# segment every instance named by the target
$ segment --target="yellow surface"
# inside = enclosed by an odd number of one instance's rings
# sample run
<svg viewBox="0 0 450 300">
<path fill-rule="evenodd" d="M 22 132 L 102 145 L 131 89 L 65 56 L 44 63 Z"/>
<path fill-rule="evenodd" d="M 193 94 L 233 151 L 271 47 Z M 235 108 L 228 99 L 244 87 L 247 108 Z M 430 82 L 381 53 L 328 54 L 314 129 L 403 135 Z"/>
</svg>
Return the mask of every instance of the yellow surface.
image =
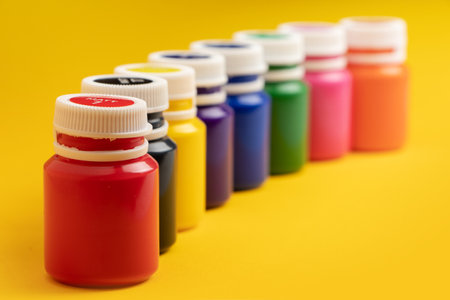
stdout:
<svg viewBox="0 0 450 300">
<path fill-rule="evenodd" d="M 195 116 L 194 118 L 185 120 L 170 120 L 169 125 L 168 136 L 174 140 L 177 145 L 176 185 L 176 221 L 178 230 L 184 230 L 192 228 L 198 225 L 205 213 L 206 201 L 206 127 L 202 121 Z"/>
<path fill-rule="evenodd" d="M 449 78 L 450 34 L 450 1 L 444 1 L 238 1 L 38 1 L 4 1 L 0 2 L 1 110 L 1 136 L 0 283 L 0 298 L 109 299 L 376 299 L 449 299 L 450 241 L 450 89 Z M 54 282 L 43 271 L 42 165 L 52 154 L 52 118 L 55 98 L 59 95 L 78 91 L 82 77 L 95 74 L 111 73 L 118 64 L 146 61 L 147 54 L 158 50 L 186 48 L 192 40 L 230 37 L 234 31 L 261 27 L 272 28 L 283 21 L 304 20 L 337 21 L 340 17 L 361 14 L 402 16 L 408 21 L 410 34 L 409 61 L 412 73 L 410 119 L 410 135 L 407 147 L 402 151 L 378 154 L 353 154 L 336 161 L 311 164 L 296 175 L 272 177 L 261 189 L 235 194 L 225 207 L 209 211 L 197 229 L 180 234 L 176 246 L 161 258 L 160 269 L 150 281 L 137 286 L 114 290 L 92 290 L 68 287 Z"/>
</svg>

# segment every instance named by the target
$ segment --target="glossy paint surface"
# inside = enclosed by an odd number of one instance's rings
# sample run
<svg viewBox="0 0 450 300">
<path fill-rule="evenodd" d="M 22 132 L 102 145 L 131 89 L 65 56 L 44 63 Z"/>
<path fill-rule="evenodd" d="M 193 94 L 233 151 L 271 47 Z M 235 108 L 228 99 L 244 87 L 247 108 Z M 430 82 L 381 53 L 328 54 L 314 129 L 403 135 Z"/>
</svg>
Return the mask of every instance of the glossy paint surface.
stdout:
<svg viewBox="0 0 450 300">
<path fill-rule="evenodd" d="M 168 136 L 174 140 L 177 145 L 176 187 L 176 210 L 177 230 L 180 231 L 190 229 L 198 225 L 205 212 L 206 206 L 206 127 L 202 121 L 196 117 L 191 119 L 174 121 L 173 119 L 169 121 L 169 127 Z"/>
<path fill-rule="evenodd" d="M 224 204 L 230 197 L 233 190 L 233 164 L 234 112 L 229 105 L 224 103 L 219 105 L 199 106 L 197 116 L 205 123 L 207 132 L 207 157 L 206 164 L 207 168 L 206 177 L 206 202 L 207 208 L 213 208 Z"/>
<path fill-rule="evenodd" d="M 48 273 L 57 280 L 68 284 L 86 286 L 112 286 L 132 284 L 146 280 L 158 267 L 159 246 L 158 235 L 158 166 L 155 160 L 147 154 L 139 158 L 118 162 L 90 162 L 74 160 L 55 155 L 46 162 L 44 166 L 45 266 Z"/>
<path fill-rule="evenodd" d="M 343 156 L 349 151 L 350 145 L 351 100 L 352 86 L 352 81 L 351 76 L 348 70 L 337 70 L 339 71 L 319 72 L 306 72 L 305 76 L 305 80 L 311 86 L 310 95 L 309 148 L 309 156 L 310 160 L 324 160 L 336 158 Z"/>
<path fill-rule="evenodd" d="M 149 141 L 148 154 L 154 158 L 158 162 L 159 168 L 159 208 L 160 222 L 159 226 L 160 252 L 162 253 L 167 251 L 176 241 L 176 200 L 175 196 L 176 190 L 176 177 L 175 173 L 176 163 L 176 143 L 166 136 L 160 139 Z"/>
<path fill-rule="evenodd" d="M 235 113 L 234 153 L 234 190 L 242 190 L 255 188 L 261 185 L 267 177 L 269 172 L 270 123 L 271 105 L 270 95 L 263 91 L 256 92 L 237 95 L 228 95 L 227 102 L 233 109 Z"/>
<path fill-rule="evenodd" d="M 407 128 L 407 117 L 409 76 L 407 67 L 404 65 L 382 65 L 376 66 L 350 65 L 349 69 L 352 73 L 354 82 L 353 89 L 352 150 L 371 151 L 391 150 L 399 148 L 405 143 Z"/>
<path fill-rule="evenodd" d="M 281 174 L 293 172 L 299 170 L 306 162 L 308 158 L 308 119 L 309 113 L 308 88 L 306 84 L 299 80 L 289 80 L 291 81 L 273 82 L 266 82 L 265 89 L 271 97 L 272 101 L 271 136 L 270 161 L 270 174 Z"/>
</svg>

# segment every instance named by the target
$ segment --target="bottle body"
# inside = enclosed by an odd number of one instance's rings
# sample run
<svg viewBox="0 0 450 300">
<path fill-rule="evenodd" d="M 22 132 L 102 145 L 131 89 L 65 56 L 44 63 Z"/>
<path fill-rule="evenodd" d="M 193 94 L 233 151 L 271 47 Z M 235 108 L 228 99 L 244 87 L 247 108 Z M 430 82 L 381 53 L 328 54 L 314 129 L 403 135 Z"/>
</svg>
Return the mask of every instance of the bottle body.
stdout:
<svg viewBox="0 0 450 300">
<path fill-rule="evenodd" d="M 166 136 L 159 139 L 149 141 L 148 154 L 154 158 L 158 162 L 159 168 L 159 229 L 160 253 L 166 252 L 176 241 L 176 191 L 176 183 L 175 185 L 176 175 L 175 171 L 176 163 L 176 144 L 169 138 Z"/>
<path fill-rule="evenodd" d="M 189 229 L 195 227 L 203 216 L 206 208 L 206 128 L 202 121 L 195 117 L 184 120 L 169 120 L 169 126 L 168 135 L 174 140 L 177 145 L 176 184 L 176 216 L 177 230 L 180 231 Z"/>
<path fill-rule="evenodd" d="M 224 103 L 216 105 L 198 106 L 197 116 L 203 121 L 206 126 L 207 139 L 206 180 L 206 202 L 207 208 L 213 208 L 224 204 L 230 197 L 233 190 L 233 137 L 234 113 L 231 107 Z"/>
<path fill-rule="evenodd" d="M 299 80 L 288 80 L 290 81 L 272 82 L 266 82 L 265 89 L 271 97 L 272 101 L 270 151 L 270 170 L 271 174 L 280 174 L 294 172 L 300 169 L 306 163 L 308 156 L 308 115 L 309 111 L 308 88 L 306 84 Z"/>
<path fill-rule="evenodd" d="M 134 284 L 145 280 L 157 270 L 159 251 L 158 230 L 158 164 L 147 154 L 139 158 L 116 162 L 92 162 L 75 160 L 56 155 L 49 159 L 44 166 L 45 261 L 45 266 L 48 273 L 57 280 L 68 284 L 86 286 L 112 286 Z"/>
<path fill-rule="evenodd" d="M 312 160 L 323 160 L 337 158 L 342 156 L 348 152 L 350 145 L 351 100 L 352 86 L 352 82 L 351 75 L 347 69 L 342 70 L 328 71 L 307 71 L 305 75 L 305 80 L 310 86 L 310 110 L 309 133 L 309 158 Z"/>
<path fill-rule="evenodd" d="M 349 69 L 352 73 L 354 82 L 353 87 L 353 108 L 352 131 L 352 150 L 373 151 L 391 150 L 399 148 L 404 144 L 406 138 L 407 116 L 408 88 L 408 69 L 406 65 L 402 64 L 372 65 L 358 65 L 350 64 Z"/>
<path fill-rule="evenodd" d="M 255 188 L 261 185 L 268 176 L 269 170 L 270 124 L 271 104 L 270 96 L 263 91 L 227 96 L 227 102 L 233 109 L 235 114 L 234 133 L 234 190 L 242 190 Z"/>
</svg>

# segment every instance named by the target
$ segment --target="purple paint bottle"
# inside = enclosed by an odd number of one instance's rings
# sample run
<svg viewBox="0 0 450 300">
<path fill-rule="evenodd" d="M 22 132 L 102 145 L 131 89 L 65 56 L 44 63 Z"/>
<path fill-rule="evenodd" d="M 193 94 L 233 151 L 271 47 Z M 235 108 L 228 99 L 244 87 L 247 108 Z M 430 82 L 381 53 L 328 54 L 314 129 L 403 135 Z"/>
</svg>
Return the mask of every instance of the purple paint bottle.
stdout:
<svg viewBox="0 0 450 300">
<path fill-rule="evenodd" d="M 230 106 L 225 103 L 226 97 L 224 86 L 227 81 L 225 69 L 225 61 L 222 55 L 202 51 L 180 50 L 166 51 L 156 52 L 149 55 L 149 61 L 153 62 L 172 63 L 187 65 L 195 69 L 196 74 L 197 96 L 197 116 L 206 124 L 207 130 L 207 189 L 206 193 L 207 197 L 207 208 L 212 208 L 223 205 L 230 197 L 233 190 L 233 166 L 234 112 Z"/>
</svg>

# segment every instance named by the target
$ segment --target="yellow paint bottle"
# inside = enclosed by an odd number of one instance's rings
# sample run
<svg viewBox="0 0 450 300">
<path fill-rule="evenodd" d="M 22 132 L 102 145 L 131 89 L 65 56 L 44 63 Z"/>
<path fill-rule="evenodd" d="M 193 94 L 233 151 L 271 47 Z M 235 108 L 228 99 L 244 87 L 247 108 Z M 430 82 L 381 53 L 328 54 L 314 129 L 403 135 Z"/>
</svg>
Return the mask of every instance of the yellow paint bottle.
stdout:
<svg viewBox="0 0 450 300">
<path fill-rule="evenodd" d="M 168 81 L 169 95 L 169 108 L 164 113 L 164 117 L 169 123 L 168 135 L 176 142 L 178 150 L 176 173 L 176 208 L 177 230 L 182 231 L 195 227 L 205 213 L 206 205 L 206 127 L 202 121 L 196 117 L 196 105 L 195 100 L 196 96 L 195 73 L 193 69 L 182 65 L 155 63 L 141 63 L 118 66 L 115 70 L 115 74 L 143 75 L 147 74 L 162 77 Z"/>
</svg>

